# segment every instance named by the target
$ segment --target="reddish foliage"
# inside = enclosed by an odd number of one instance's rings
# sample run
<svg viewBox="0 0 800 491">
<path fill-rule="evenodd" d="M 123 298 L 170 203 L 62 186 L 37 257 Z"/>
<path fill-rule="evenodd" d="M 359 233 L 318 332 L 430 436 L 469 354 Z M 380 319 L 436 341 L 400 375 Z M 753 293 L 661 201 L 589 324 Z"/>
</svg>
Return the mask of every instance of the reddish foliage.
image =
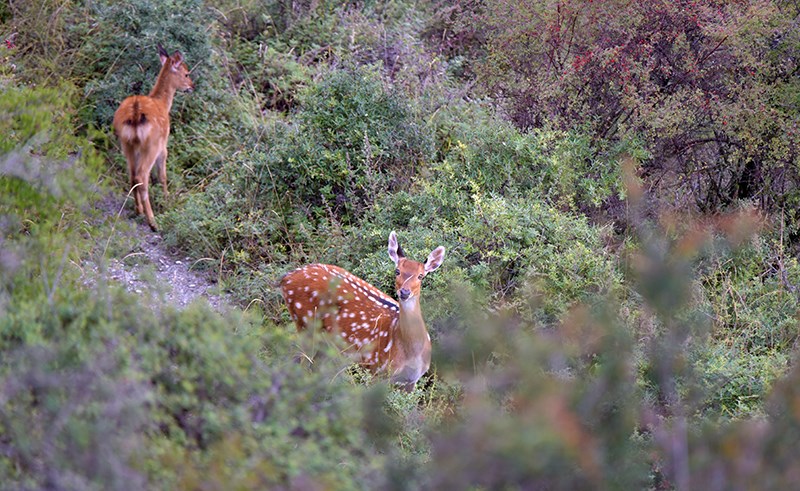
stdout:
<svg viewBox="0 0 800 491">
<path fill-rule="evenodd" d="M 797 118 L 795 109 L 786 104 L 774 105 L 782 84 L 793 83 L 794 73 L 787 76 L 785 66 L 797 53 L 798 40 L 790 20 L 795 16 L 779 9 L 792 7 L 767 0 L 637 1 L 628 0 L 519 2 L 511 0 L 487 0 L 470 14 L 478 18 L 472 39 L 484 39 L 485 58 L 475 67 L 484 88 L 505 102 L 510 117 L 522 129 L 551 126 L 561 129 L 587 127 L 596 141 L 612 142 L 628 138 L 642 139 L 653 157 L 644 167 L 657 189 L 691 199 L 700 209 L 715 209 L 742 198 L 755 199 L 763 206 L 774 207 L 785 203 L 800 181 L 793 168 L 798 142 L 788 136 L 788 122 Z"/>
</svg>

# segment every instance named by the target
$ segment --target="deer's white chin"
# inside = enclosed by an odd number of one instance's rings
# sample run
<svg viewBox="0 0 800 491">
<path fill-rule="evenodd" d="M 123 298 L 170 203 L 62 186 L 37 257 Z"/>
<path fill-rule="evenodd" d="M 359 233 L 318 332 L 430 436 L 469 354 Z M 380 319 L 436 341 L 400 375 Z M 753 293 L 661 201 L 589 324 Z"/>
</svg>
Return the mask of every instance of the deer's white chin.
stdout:
<svg viewBox="0 0 800 491">
<path fill-rule="evenodd" d="M 416 309 L 416 299 L 414 295 L 413 294 L 411 295 L 405 299 L 400 298 L 399 302 L 400 302 L 401 305 L 403 310 L 411 311 Z"/>
</svg>

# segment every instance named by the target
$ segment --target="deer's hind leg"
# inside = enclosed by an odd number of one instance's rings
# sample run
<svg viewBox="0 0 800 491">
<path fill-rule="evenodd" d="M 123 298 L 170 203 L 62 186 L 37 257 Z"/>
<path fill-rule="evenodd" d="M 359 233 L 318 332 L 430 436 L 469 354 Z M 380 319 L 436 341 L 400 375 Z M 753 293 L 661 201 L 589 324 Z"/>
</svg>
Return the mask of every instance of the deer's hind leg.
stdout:
<svg viewBox="0 0 800 491">
<path fill-rule="evenodd" d="M 158 169 L 158 177 L 162 187 L 163 193 L 165 197 L 169 196 L 167 185 L 166 162 L 168 152 L 166 146 L 164 146 L 156 160 L 156 165 Z"/>
<path fill-rule="evenodd" d="M 147 147 L 143 147 L 143 151 L 139 161 L 142 165 L 138 166 L 135 175 L 135 184 L 139 184 L 138 193 L 147 222 L 153 232 L 157 231 L 157 228 L 149 196 L 150 173 L 158 157 L 158 147 L 150 147 L 154 149 L 148 151 Z"/>
<path fill-rule="evenodd" d="M 123 145 L 123 152 L 127 162 L 129 174 L 130 184 L 129 192 L 133 194 L 135 206 L 135 214 L 139 215 L 144 213 L 143 205 L 141 199 L 139 186 L 136 186 L 137 182 L 137 169 L 139 165 L 138 159 L 139 153 L 134 145 Z"/>
</svg>

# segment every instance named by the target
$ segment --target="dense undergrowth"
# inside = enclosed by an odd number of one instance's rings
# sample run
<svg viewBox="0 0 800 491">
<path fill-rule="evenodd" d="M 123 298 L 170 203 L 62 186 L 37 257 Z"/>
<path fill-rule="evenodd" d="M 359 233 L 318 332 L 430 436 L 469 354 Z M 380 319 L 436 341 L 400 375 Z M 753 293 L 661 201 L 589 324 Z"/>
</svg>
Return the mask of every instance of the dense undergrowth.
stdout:
<svg viewBox="0 0 800 491">
<path fill-rule="evenodd" d="M 785 67 L 798 48 L 797 7 L 788 2 L 644 2 L 621 18 L 629 2 L 384 1 L 138 1 L 14 2 L 0 6 L 0 431 L 0 480 L 7 489 L 780 489 L 795 483 L 794 448 L 800 434 L 796 356 L 800 304 L 797 226 L 796 73 Z M 176 96 L 167 168 L 172 194 L 152 193 L 164 242 L 199 259 L 239 306 L 222 315 L 199 303 L 179 312 L 167 305 L 153 307 L 104 278 L 108 258 L 125 251 L 115 220 L 93 206 L 108 191 L 124 195 L 128 176 L 109 124 L 116 105 L 128 94 L 148 91 L 158 70 L 157 42 L 186 54 L 197 90 Z M 422 304 L 434 344 L 434 370 L 408 395 L 349 365 L 336 342 L 318 333 L 295 334 L 275 286 L 282 273 L 304 262 L 321 261 L 343 266 L 388 292 L 393 278 L 385 241 L 394 229 L 409 256 L 420 259 L 439 244 L 448 248 L 443 267 L 425 280 Z"/>
</svg>

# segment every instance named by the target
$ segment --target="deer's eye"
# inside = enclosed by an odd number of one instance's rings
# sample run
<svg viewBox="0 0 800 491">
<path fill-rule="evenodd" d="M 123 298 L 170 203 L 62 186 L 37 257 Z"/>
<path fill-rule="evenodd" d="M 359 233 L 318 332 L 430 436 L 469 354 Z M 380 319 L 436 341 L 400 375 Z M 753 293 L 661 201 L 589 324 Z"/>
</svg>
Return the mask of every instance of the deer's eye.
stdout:
<svg viewBox="0 0 800 491">
<path fill-rule="evenodd" d="M 400 275 L 400 270 L 398 269 L 395 270 L 395 275 L 398 276 Z"/>
</svg>

